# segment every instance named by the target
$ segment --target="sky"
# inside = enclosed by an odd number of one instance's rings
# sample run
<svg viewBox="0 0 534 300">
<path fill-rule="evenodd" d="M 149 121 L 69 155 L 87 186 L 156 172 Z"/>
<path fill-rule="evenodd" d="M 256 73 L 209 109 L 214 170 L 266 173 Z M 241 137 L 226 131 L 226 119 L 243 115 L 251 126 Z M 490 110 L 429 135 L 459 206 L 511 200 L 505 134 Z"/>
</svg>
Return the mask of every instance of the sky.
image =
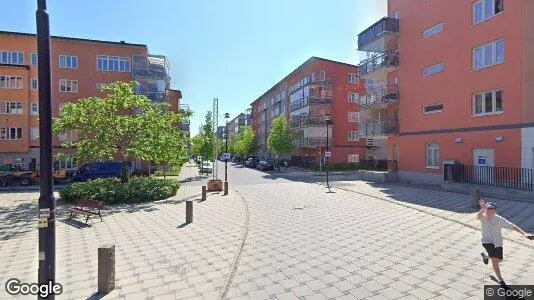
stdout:
<svg viewBox="0 0 534 300">
<path fill-rule="evenodd" d="M 361 56 L 356 49 L 357 34 L 386 14 L 386 0 L 171 0 L 84 0 L 48 0 L 51 35 L 147 44 L 150 53 L 168 56 L 171 66 L 171 88 L 181 90 L 183 96 L 182 103 L 189 104 L 194 113 L 191 122 L 191 132 L 194 136 L 204 121 L 206 112 L 212 109 L 212 98 L 219 98 L 219 124 L 224 124 L 223 113 L 230 113 L 231 118 L 249 108 L 251 103 L 293 70 L 312 56 L 316 56 L 357 65 Z M 35 19 L 36 0 L 0 0 L 0 30 L 36 33 Z"/>
</svg>

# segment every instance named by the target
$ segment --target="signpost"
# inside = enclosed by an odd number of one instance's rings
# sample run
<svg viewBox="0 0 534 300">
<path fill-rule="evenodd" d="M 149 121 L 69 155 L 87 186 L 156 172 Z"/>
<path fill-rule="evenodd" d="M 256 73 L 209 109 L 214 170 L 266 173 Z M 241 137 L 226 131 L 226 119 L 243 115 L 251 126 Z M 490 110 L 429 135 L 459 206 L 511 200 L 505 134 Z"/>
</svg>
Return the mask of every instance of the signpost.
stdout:
<svg viewBox="0 0 534 300">
<path fill-rule="evenodd" d="M 333 154 L 329 151 L 326 151 L 325 153 L 325 157 L 326 157 L 330 158 L 332 155 Z"/>
</svg>

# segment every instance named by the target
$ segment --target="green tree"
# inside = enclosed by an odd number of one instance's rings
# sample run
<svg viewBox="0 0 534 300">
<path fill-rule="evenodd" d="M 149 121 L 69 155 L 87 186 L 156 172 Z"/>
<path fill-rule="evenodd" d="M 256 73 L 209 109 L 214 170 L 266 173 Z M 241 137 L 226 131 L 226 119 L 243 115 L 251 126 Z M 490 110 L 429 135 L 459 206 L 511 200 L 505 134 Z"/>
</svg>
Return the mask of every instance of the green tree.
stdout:
<svg viewBox="0 0 534 300">
<path fill-rule="evenodd" d="M 199 134 L 197 135 L 191 139 L 191 150 L 193 154 L 197 156 L 201 155 L 201 151 L 203 143 L 203 136 Z"/>
<path fill-rule="evenodd" d="M 134 94 L 135 82 L 124 83 L 118 82 L 103 87 L 103 91 L 107 92 L 106 98 L 91 97 L 83 99 L 76 103 L 68 103 L 63 106 L 58 118 L 54 118 L 53 129 L 55 134 L 63 134 L 72 133 L 77 137 L 72 140 L 63 142 L 62 146 L 76 149 L 77 160 L 82 162 L 94 160 L 111 160 L 118 159 L 124 162 L 121 175 L 121 181 L 128 182 L 128 162 L 138 158 L 161 162 L 176 162 L 182 159 L 183 151 L 169 150 L 179 144 L 185 144 L 185 138 L 176 127 L 185 115 L 177 113 L 165 113 L 162 107 L 155 106 L 144 96 Z M 163 136 L 162 141 L 157 140 L 156 136 Z M 162 154 L 163 150 L 168 153 Z"/>
<path fill-rule="evenodd" d="M 267 146 L 269 150 L 275 154 L 278 159 L 290 153 L 293 149 L 293 141 L 292 134 L 288 125 L 285 115 L 280 115 L 272 121 L 272 124 L 269 133 L 267 141 Z"/>
<path fill-rule="evenodd" d="M 242 130 L 237 136 L 234 145 L 235 152 L 242 157 L 253 156 L 256 152 L 258 147 L 258 143 L 253 129 L 251 126 L 245 126 Z"/>
<path fill-rule="evenodd" d="M 205 118 L 205 123 L 201 126 L 200 130 L 201 142 L 202 140 L 200 151 L 200 155 L 205 159 L 213 160 L 213 152 L 215 145 L 216 141 L 215 140 L 213 124 L 212 119 L 212 115 L 211 111 L 207 111 Z"/>
</svg>

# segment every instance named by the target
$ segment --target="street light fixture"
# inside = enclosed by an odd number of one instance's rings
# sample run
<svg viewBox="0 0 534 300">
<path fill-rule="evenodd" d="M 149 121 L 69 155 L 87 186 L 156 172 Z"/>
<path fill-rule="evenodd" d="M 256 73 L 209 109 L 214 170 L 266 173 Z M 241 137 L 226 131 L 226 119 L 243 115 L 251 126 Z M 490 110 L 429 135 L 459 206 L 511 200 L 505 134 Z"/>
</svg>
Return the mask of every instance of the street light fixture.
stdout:
<svg viewBox="0 0 534 300">
<path fill-rule="evenodd" d="M 330 192 L 329 177 L 329 171 L 328 164 L 329 156 L 327 156 L 327 154 L 329 151 L 329 125 L 331 125 L 333 124 L 333 120 L 331 116 L 330 115 L 326 115 L 325 114 L 324 119 L 326 126 L 326 144 L 325 159 L 326 179 L 327 187 L 329 190 Z"/>
<path fill-rule="evenodd" d="M 228 152 L 228 119 L 230 118 L 230 114 L 225 112 L 224 117 L 226 121 L 225 128 L 225 154 L 229 153 Z M 225 172 L 224 191 L 224 195 L 228 195 L 228 176 L 227 167 L 228 157 L 225 157 Z"/>
</svg>

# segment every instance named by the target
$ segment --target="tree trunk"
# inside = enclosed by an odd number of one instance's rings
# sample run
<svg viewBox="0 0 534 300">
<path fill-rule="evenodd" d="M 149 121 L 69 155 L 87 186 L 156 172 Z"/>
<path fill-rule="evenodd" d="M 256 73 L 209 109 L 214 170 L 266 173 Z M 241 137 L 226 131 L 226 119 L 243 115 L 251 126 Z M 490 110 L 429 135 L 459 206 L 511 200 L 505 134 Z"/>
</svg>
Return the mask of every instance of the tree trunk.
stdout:
<svg viewBox="0 0 534 300">
<path fill-rule="evenodd" d="M 166 177 L 167 165 L 166 163 L 163 167 L 163 176 L 165 180 Z"/>
<path fill-rule="evenodd" d="M 123 161 L 121 171 L 121 182 L 125 183 L 128 182 L 129 178 L 129 170 L 128 161 Z"/>
</svg>

